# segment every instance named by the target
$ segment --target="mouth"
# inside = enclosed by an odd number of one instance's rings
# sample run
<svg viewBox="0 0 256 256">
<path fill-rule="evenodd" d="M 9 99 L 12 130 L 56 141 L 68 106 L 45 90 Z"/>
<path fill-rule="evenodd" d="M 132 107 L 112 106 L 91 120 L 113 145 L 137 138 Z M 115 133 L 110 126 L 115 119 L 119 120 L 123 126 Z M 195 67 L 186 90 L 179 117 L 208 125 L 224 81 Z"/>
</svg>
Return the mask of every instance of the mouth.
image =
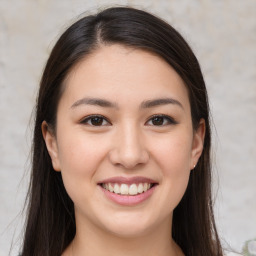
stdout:
<svg viewBox="0 0 256 256">
<path fill-rule="evenodd" d="M 115 177 L 113 178 L 107 179 L 100 182 L 98 184 L 108 199 L 118 204 L 123 205 L 129 206 L 136 205 L 148 199 L 153 193 L 158 184 L 156 181 L 143 177 L 134 177 L 130 178 L 122 177 Z"/>
<path fill-rule="evenodd" d="M 146 183 L 148 182 L 141 183 L 135 184 L 137 183 L 128 184 L 124 183 L 118 184 L 119 183 L 114 183 L 108 182 L 110 183 L 100 183 L 99 185 L 104 189 L 112 193 L 114 193 L 120 195 L 125 195 L 136 196 L 136 195 L 144 193 L 151 189 L 152 187 L 156 186 L 156 183 Z"/>
</svg>

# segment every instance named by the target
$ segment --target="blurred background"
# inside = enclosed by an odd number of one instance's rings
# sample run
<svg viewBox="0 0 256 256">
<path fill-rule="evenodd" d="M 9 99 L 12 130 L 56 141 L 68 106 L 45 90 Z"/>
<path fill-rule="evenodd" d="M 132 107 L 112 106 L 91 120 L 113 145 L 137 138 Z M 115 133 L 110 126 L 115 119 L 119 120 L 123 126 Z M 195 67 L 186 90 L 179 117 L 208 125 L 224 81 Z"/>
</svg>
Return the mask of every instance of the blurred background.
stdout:
<svg viewBox="0 0 256 256">
<path fill-rule="evenodd" d="M 245 241 L 256 237 L 256 78 L 256 0 L 250 0 L 140 0 L 136 1 L 72 0 L 0 0 L 0 256 L 7 256 L 12 245 L 13 249 L 10 255 L 17 255 L 20 243 L 21 233 L 24 217 L 21 213 L 25 198 L 29 176 L 30 162 L 29 158 L 33 117 L 31 117 L 40 78 L 45 63 L 52 47 L 62 32 L 83 13 L 94 13 L 98 10 L 107 7 L 121 5 L 129 5 L 149 11 L 163 18 L 172 25 L 181 33 L 191 46 L 200 62 L 208 89 L 213 120 L 213 155 L 215 210 L 217 225 L 224 247 L 240 251 Z"/>
</svg>

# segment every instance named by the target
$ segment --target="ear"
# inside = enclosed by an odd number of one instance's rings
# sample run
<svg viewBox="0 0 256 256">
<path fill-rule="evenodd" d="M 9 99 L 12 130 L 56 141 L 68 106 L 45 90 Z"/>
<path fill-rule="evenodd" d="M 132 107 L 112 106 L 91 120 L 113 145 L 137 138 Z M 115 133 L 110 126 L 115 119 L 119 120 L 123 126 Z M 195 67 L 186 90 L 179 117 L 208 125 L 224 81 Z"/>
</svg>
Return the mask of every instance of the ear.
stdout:
<svg viewBox="0 0 256 256">
<path fill-rule="evenodd" d="M 203 119 L 201 119 L 199 123 L 198 127 L 196 131 L 194 131 L 192 147 L 191 156 L 191 164 L 190 169 L 192 170 L 196 166 L 199 159 L 203 151 L 205 134 L 205 120 Z"/>
<path fill-rule="evenodd" d="M 52 165 L 55 171 L 60 171 L 60 163 L 59 159 L 58 150 L 57 144 L 56 137 L 51 130 L 48 125 L 46 121 L 43 121 L 41 127 L 42 132 L 43 136 L 47 149 L 52 161 Z"/>
</svg>

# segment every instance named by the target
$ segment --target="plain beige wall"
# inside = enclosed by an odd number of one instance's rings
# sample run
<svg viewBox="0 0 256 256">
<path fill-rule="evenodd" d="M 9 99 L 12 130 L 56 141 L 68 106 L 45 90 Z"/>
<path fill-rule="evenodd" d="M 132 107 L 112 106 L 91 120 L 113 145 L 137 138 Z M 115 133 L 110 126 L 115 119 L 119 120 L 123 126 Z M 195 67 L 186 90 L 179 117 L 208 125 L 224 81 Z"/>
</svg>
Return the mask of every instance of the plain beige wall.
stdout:
<svg viewBox="0 0 256 256">
<path fill-rule="evenodd" d="M 25 195 L 28 174 L 21 182 L 25 170 L 29 168 L 28 154 L 30 145 L 31 131 L 28 124 L 33 106 L 38 85 L 43 66 L 54 43 L 61 32 L 79 14 L 85 11 L 92 11 L 101 6 L 109 6 L 113 4 L 128 4 L 148 10 L 164 18 L 180 31 L 188 41 L 194 50 L 201 64 L 209 92 L 212 113 L 216 129 L 214 128 L 214 153 L 216 160 L 213 168 L 219 174 L 219 188 L 217 196 L 216 211 L 217 222 L 221 237 L 229 243 L 236 249 L 240 250 L 245 240 L 256 238 L 256 146 L 256 28 L 256 0 L 250 0 L 148 0 L 134 1 L 44 0 L 0 0 L 0 179 L 0 256 L 6 256 L 16 227 L 16 238 L 21 228 L 21 217 L 16 218 L 22 207 Z"/>
</svg>

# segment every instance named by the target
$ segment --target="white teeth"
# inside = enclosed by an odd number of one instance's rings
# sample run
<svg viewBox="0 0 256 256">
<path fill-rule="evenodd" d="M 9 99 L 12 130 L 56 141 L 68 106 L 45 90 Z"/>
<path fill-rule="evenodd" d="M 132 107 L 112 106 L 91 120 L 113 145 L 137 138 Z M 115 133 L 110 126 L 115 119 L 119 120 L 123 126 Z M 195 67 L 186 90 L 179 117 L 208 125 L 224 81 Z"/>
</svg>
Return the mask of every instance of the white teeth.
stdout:
<svg viewBox="0 0 256 256">
<path fill-rule="evenodd" d="M 149 183 L 143 183 L 135 184 L 135 183 L 130 185 L 126 184 L 120 184 L 114 183 L 116 184 L 110 183 L 103 183 L 102 186 L 105 189 L 116 194 L 127 195 L 136 195 L 145 192 L 151 188 L 151 184 Z"/>
<path fill-rule="evenodd" d="M 142 193 L 144 190 L 142 183 L 140 183 L 138 187 L 138 193 Z"/>
<path fill-rule="evenodd" d="M 120 192 L 120 188 L 118 184 L 115 184 L 114 187 L 114 193 L 119 194 Z"/>
<path fill-rule="evenodd" d="M 138 192 L 137 185 L 136 184 L 132 184 L 129 188 L 129 194 L 132 195 L 136 195 Z"/>
<path fill-rule="evenodd" d="M 128 195 L 129 192 L 129 188 L 127 184 L 121 184 L 120 189 L 120 193 L 123 195 Z"/>
<path fill-rule="evenodd" d="M 114 188 L 110 182 L 108 185 L 110 193 L 111 192 L 115 191 L 114 190 Z"/>
</svg>

